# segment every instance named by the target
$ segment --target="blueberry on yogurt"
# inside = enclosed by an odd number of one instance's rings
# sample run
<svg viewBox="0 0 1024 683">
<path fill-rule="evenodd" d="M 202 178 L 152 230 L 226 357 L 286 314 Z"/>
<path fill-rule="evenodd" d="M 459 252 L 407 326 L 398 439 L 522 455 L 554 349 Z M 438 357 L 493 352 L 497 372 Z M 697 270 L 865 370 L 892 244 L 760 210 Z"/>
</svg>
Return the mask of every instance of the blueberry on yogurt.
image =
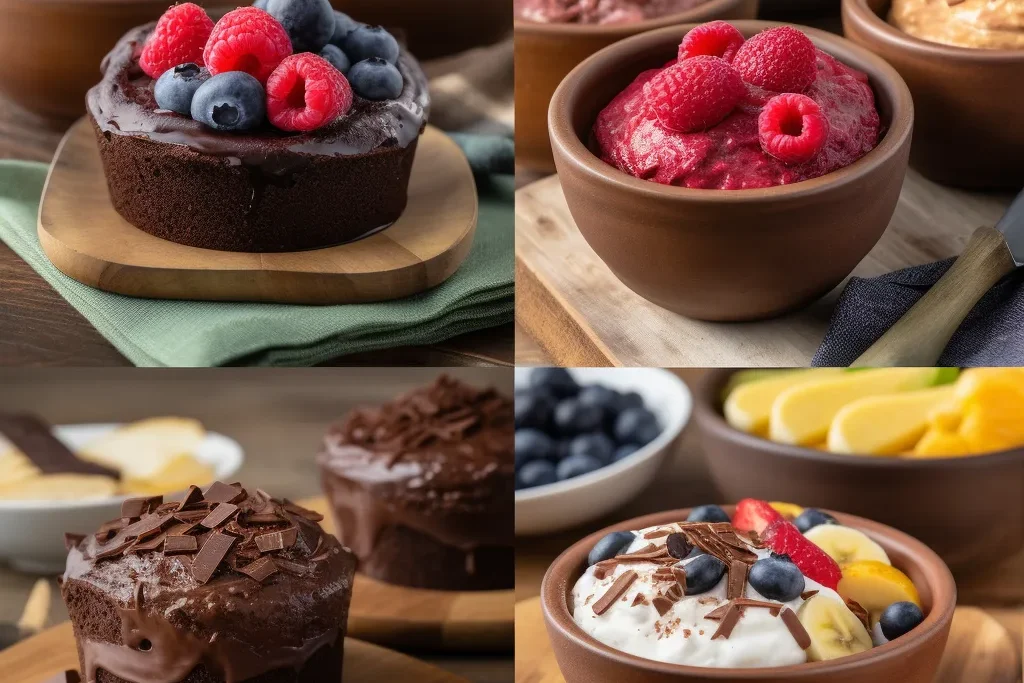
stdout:
<svg viewBox="0 0 1024 683">
<path fill-rule="evenodd" d="M 600 539 L 594 546 L 588 555 L 588 565 L 593 565 L 598 562 L 612 558 L 624 552 L 635 538 L 635 534 L 629 531 L 616 531 L 608 534 Z"/>
</svg>

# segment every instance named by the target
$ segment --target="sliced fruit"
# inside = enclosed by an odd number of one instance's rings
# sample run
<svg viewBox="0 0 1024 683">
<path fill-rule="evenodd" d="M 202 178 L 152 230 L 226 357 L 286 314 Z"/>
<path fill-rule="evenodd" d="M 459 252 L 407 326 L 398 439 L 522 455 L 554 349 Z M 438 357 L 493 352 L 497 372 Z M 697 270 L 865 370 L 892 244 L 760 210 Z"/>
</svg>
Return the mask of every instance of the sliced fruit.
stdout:
<svg viewBox="0 0 1024 683">
<path fill-rule="evenodd" d="M 739 370 L 731 374 L 721 392 L 721 398 L 724 403 L 735 389 L 742 385 L 753 382 L 757 382 L 778 377 L 785 374 L 791 374 L 797 372 L 806 372 L 803 370 L 797 369 L 758 368 L 760 369 L 751 369 Z"/>
<path fill-rule="evenodd" d="M 181 454 L 174 456 L 160 469 L 147 478 L 126 478 L 122 483 L 123 491 L 139 495 L 157 495 L 186 489 L 192 484 L 203 486 L 214 481 L 215 475 L 213 468 L 199 461 L 190 455 Z"/>
<path fill-rule="evenodd" d="M 829 588 L 835 589 L 842 577 L 842 573 L 837 563 L 822 550 L 809 540 L 791 523 L 783 519 L 779 519 L 769 525 L 760 536 L 762 543 L 776 554 L 787 554 L 805 576 Z"/>
<path fill-rule="evenodd" d="M 82 459 L 94 462 L 119 470 L 125 480 L 151 479 L 168 465 L 175 456 L 196 453 L 205 436 L 205 430 L 199 421 L 183 418 L 167 417 L 148 419 L 126 425 L 115 430 L 86 445 L 78 454 Z"/>
<path fill-rule="evenodd" d="M 850 402 L 867 397 L 915 390 L 931 386 L 948 377 L 943 368 L 881 368 L 852 373 L 843 373 L 836 377 L 829 377 L 799 384 L 783 391 L 775 400 L 772 406 L 769 428 L 769 437 L 776 442 L 798 445 L 809 445 L 825 440 L 832 422 L 838 412 Z"/>
<path fill-rule="evenodd" d="M 804 508 L 798 505 L 792 503 L 773 501 L 768 504 L 784 518 L 791 521 L 800 515 L 804 510 Z"/>
<path fill-rule="evenodd" d="M 830 451 L 838 453 L 873 455 L 894 455 L 914 447 L 928 428 L 929 416 L 934 409 L 951 399 L 954 392 L 952 384 L 902 393 L 867 397 L 853 401 L 841 408 L 832 421 L 828 433 L 827 443 Z"/>
<path fill-rule="evenodd" d="M 23 453 L 18 450 L 12 448 L 0 454 L 0 486 L 6 486 L 39 476 L 42 472 Z"/>
<path fill-rule="evenodd" d="M 783 519 L 782 515 L 778 512 L 766 501 L 748 498 L 738 502 L 734 513 L 732 523 L 735 528 L 741 531 L 754 531 L 760 534 L 774 521 Z"/>
<path fill-rule="evenodd" d="M 874 560 L 887 564 L 891 564 L 890 560 L 882 547 L 861 531 L 853 528 L 834 524 L 821 524 L 810 529 L 803 535 L 831 557 L 841 568 L 848 563 L 864 560 Z"/>
<path fill-rule="evenodd" d="M 94 475 L 66 474 L 45 475 L 22 481 L 13 485 L 0 486 L 0 499 L 19 500 L 67 500 L 113 496 L 117 491 L 117 482 L 109 477 Z"/>
<path fill-rule="evenodd" d="M 724 404 L 724 415 L 729 424 L 739 430 L 763 436 L 768 435 L 769 419 L 773 403 L 782 392 L 792 387 L 822 378 L 841 375 L 842 370 L 835 368 L 819 368 L 821 369 L 802 370 L 770 371 L 778 373 L 752 381 L 745 382 L 736 387 L 728 396 Z M 754 371 L 742 371 L 733 376 L 749 372 Z"/>
<path fill-rule="evenodd" d="M 925 433 L 908 457 L 921 458 L 956 457 L 969 455 L 970 447 L 966 440 L 957 432 L 947 432 L 936 429 L 932 429 Z"/>
<path fill-rule="evenodd" d="M 911 602 L 919 606 L 921 605 L 919 594 L 911 579 L 898 569 L 880 561 L 870 560 L 862 560 L 847 564 L 842 569 L 842 577 L 838 584 L 837 591 L 844 599 L 854 600 L 868 611 L 873 624 L 888 606 L 897 602 Z"/>
<path fill-rule="evenodd" d="M 873 645 L 871 636 L 863 624 L 846 605 L 831 597 L 819 594 L 812 597 L 803 603 L 796 614 L 810 637 L 811 643 L 806 651 L 809 661 L 824 661 L 846 656 L 869 650 Z"/>
</svg>

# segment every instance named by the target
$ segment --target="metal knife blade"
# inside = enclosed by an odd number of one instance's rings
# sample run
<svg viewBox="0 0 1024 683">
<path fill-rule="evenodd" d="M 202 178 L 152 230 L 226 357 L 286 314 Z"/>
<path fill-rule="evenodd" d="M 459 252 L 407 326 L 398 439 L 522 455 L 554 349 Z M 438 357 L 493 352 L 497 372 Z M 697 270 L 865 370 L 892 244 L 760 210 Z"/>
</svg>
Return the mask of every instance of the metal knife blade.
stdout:
<svg viewBox="0 0 1024 683">
<path fill-rule="evenodd" d="M 1024 190 L 1022 190 L 1013 201 L 1005 213 L 995 225 L 995 229 L 1002 233 L 1017 267 L 1024 266 Z"/>
</svg>

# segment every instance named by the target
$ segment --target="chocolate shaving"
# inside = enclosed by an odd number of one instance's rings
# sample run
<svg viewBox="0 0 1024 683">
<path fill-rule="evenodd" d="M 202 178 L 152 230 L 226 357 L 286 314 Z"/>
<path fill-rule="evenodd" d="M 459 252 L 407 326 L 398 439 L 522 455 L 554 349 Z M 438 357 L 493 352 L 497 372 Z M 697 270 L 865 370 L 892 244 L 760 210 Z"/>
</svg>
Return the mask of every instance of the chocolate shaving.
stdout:
<svg viewBox="0 0 1024 683">
<path fill-rule="evenodd" d="M 124 500 L 121 507 L 121 517 L 134 518 L 140 518 L 144 512 L 148 512 L 149 508 L 149 498 L 138 497 Z"/>
<path fill-rule="evenodd" d="M 322 531 L 317 524 L 297 515 L 287 513 L 289 518 L 302 541 L 307 553 L 311 554 L 315 553 L 322 539 Z"/>
<path fill-rule="evenodd" d="M 658 595 L 653 598 L 651 602 L 652 606 L 657 610 L 660 616 L 664 616 L 672 607 L 673 601 L 662 595 Z"/>
<path fill-rule="evenodd" d="M 173 515 L 160 515 L 152 514 L 124 528 L 123 533 L 130 537 L 144 538 L 149 536 L 161 529 L 166 523 L 173 519 Z"/>
<path fill-rule="evenodd" d="M 642 604 L 646 604 L 647 600 L 645 596 L 641 593 L 637 593 L 631 605 L 634 607 Z"/>
<path fill-rule="evenodd" d="M 811 644 L 811 640 L 809 635 L 806 630 L 800 622 L 796 613 L 791 608 L 785 608 L 781 613 L 781 618 L 783 622 L 787 627 L 801 649 L 807 649 Z"/>
<path fill-rule="evenodd" d="M 674 602 L 678 601 L 684 596 L 685 592 L 684 588 L 677 583 L 676 583 L 669 587 L 665 594 L 665 596 Z"/>
<path fill-rule="evenodd" d="M 687 538 L 686 534 L 680 533 L 671 533 L 666 540 L 666 548 L 668 553 L 673 557 L 677 559 L 684 559 L 693 550 L 693 546 Z"/>
<path fill-rule="evenodd" d="M 129 520 L 125 518 L 111 521 L 103 524 L 94 535 L 98 543 L 104 543 L 110 540 L 115 534 L 129 523 Z"/>
<path fill-rule="evenodd" d="M 79 458 L 62 442 L 53 434 L 50 425 L 36 416 L 25 414 L 16 415 L 0 413 L 0 432 L 44 474 L 76 474 L 106 476 L 115 480 L 121 479 L 118 471 Z"/>
<path fill-rule="evenodd" d="M 192 485 L 177 506 L 176 511 L 180 512 L 184 510 L 188 507 L 203 501 L 204 497 L 202 491 L 198 486 Z"/>
<path fill-rule="evenodd" d="M 650 540 L 659 538 L 667 536 L 673 533 L 672 529 L 668 528 L 660 528 L 646 533 L 643 537 L 646 540 Z"/>
<path fill-rule="evenodd" d="M 203 498 L 207 501 L 215 503 L 222 503 L 237 504 L 247 497 L 246 491 L 239 486 L 229 485 L 219 481 L 215 481 L 203 494 Z"/>
<path fill-rule="evenodd" d="M 674 578 L 685 595 L 686 583 L 686 571 L 684 566 L 674 566 L 671 570 Z"/>
<path fill-rule="evenodd" d="M 164 551 L 165 555 L 174 555 L 191 553 L 195 553 L 198 549 L 198 542 L 196 537 L 183 535 L 168 535 L 164 540 Z"/>
<path fill-rule="evenodd" d="M 95 556 L 94 560 L 99 560 L 121 556 L 135 542 L 123 536 L 119 538 L 117 536 L 108 546 L 100 550 Z"/>
<path fill-rule="evenodd" d="M 727 588 L 727 598 L 732 600 L 744 597 L 745 590 L 749 566 L 741 560 L 737 559 L 729 565 Z"/>
<path fill-rule="evenodd" d="M 215 529 L 223 524 L 238 512 L 238 506 L 230 503 L 219 503 L 199 524 L 209 529 Z"/>
<path fill-rule="evenodd" d="M 288 520 L 272 512 L 270 513 L 258 513 L 245 515 L 242 519 L 242 522 L 247 525 L 270 525 L 287 524 Z"/>
<path fill-rule="evenodd" d="M 309 572 L 311 566 L 294 562 L 281 558 L 274 558 L 275 565 L 281 570 L 301 576 Z"/>
<path fill-rule="evenodd" d="M 144 583 L 138 581 L 135 586 L 134 595 L 134 610 L 141 610 L 144 602 Z"/>
<path fill-rule="evenodd" d="M 193 560 L 191 568 L 193 576 L 198 583 L 203 584 L 208 582 L 238 539 L 233 536 L 217 532 L 212 534 L 202 547 Z"/>
<path fill-rule="evenodd" d="M 615 601 L 621 597 L 637 577 L 637 573 L 632 570 L 628 570 L 619 576 L 609 589 L 605 593 L 593 606 L 593 612 L 597 615 L 603 614 Z"/>
<path fill-rule="evenodd" d="M 160 533 L 151 539 L 143 542 L 138 542 L 132 546 L 131 551 L 133 553 L 154 551 L 160 548 L 164 544 L 166 537 L 166 533 Z"/>
<path fill-rule="evenodd" d="M 255 537 L 255 542 L 257 547 L 261 553 L 272 552 L 293 546 L 296 542 L 298 529 L 295 527 L 291 527 L 283 531 L 278 531 L 265 534 Z"/>
<path fill-rule="evenodd" d="M 817 590 L 808 590 L 803 592 L 800 596 L 802 600 L 807 600 L 820 592 Z"/>
<path fill-rule="evenodd" d="M 78 546 L 78 545 L 86 536 L 79 534 L 64 533 L 64 542 L 66 550 L 69 551 Z"/>
<path fill-rule="evenodd" d="M 198 523 L 209 514 L 209 510 L 194 510 L 196 511 L 178 512 L 174 513 L 174 518 L 179 521 L 185 523 Z"/>
<path fill-rule="evenodd" d="M 870 621 L 868 613 L 865 608 L 861 606 L 858 602 L 848 598 L 846 598 L 845 603 L 850 610 L 862 623 L 869 632 L 871 629 Z"/>
<path fill-rule="evenodd" d="M 184 536 L 189 534 L 194 530 L 200 527 L 199 521 L 194 521 L 190 523 L 179 523 L 172 526 L 167 530 L 167 536 Z"/>
<path fill-rule="evenodd" d="M 596 579 L 601 580 L 605 579 L 612 570 L 613 567 L 607 565 L 603 566 L 599 565 L 595 565 L 593 574 Z"/>
<path fill-rule="evenodd" d="M 242 573 L 248 576 L 258 582 L 262 582 L 270 576 L 278 572 L 278 570 L 271 558 L 267 557 L 262 557 L 254 562 L 238 569 Z"/>
<path fill-rule="evenodd" d="M 704 617 L 705 619 L 715 621 L 721 620 L 732 606 L 732 602 L 728 602 L 721 605 L 715 609 L 707 613 Z"/>
<path fill-rule="evenodd" d="M 320 513 L 300 506 L 289 501 L 285 501 L 283 508 L 287 511 L 300 516 L 312 522 L 321 522 L 325 517 Z"/>
<path fill-rule="evenodd" d="M 711 641 L 721 637 L 728 639 L 735 627 L 738 623 L 742 613 L 741 609 L 732 602 L 729 606 L 721 620 L 718 627 L 712 636 Z"/>
</svg>

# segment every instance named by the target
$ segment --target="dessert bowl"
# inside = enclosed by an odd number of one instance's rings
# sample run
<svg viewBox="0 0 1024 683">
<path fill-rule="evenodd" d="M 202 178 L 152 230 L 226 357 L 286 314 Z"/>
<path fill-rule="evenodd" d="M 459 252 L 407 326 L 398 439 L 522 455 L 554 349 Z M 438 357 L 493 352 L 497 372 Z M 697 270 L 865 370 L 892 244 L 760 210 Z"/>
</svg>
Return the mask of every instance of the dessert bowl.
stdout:
<svg viewBox="0 0 1024 683">
<path fill-rule="evenodd" d="M 822 507 L 870 517 L 915 536 L 934 550 L 954 572 L 966 574 L 982 569 L 1024 548 L 1024 449 L 963 457 L 933 459 L 884 457 L 838 454 L 778 443 L 731 427 L 722 416 L 722 392 L 733 370 L 710 371 L 695 390 L 695 420 L 701 433 L 711 475 L 722 498 L 731 500 L 746 496 L 791 502 L 808 507 Z"/>
<path fill-rule="evenodd" d="M 662 431 L 655 440 L 619 461 L 587 474 L 553 483 L 515 491 L 516 535 L 521 536 L 536 535 L 556 532 L 599 518 L 632 499 L 653 481 L 666 457 L 671 454 L 691 415 L 692 397 L 685 384 L 673 374 L 663 369 L 577 368 L 572 371 L 581 384 L 599 383 L 621 391 L 635 391 L 643 397 L 645 404 L 658 418 Z M 516 384 L 525 385 L 532 368 L 516 368 Z"/>
<path fill-rule="evenodd" d="M 1024 167 L 1019 163 L 1024 156 L 1024 127 L 1012 124 L 1024 107 L 1024 93 L 1016 85 L 1024 81 L 1024 50 L 999 50 L 953 46 L 927 41 L 907 34 L 886 22 L 890 0 L 842 0 L 843 31 L 846 37 L 883 58 L 901 74 L 913 96 L 916 113 L 914 142 L 911 149 L 911 165 L 927 177 L 939 183 L 968 188 L 1019 188 L 1024 182 Z"/>
<path fill-rule="evenodd" d="M 133 495 L 113 496 L 75 500 L 0 500 L 0 561 L 6 561 L 19 570 L 38 573 L 60 571 L 64 566 L 67 554 L 63 539 L 64 533 L 90 533 L 105 522 L 118 517 L 122 502 Z M 220 434 L 208 432 L 204 440 L 192 455 L 199 461 L 212 467 L 216 479 L 230 481 L 240 468 L 244 459 L 242 447 L 235 440 Z M 81 424 L 54 426 L 54 434 L 74 451 L 121 426 L 116 424 Z M 167 497 L 174 497 L 176 493 L 168 493 Z"/>
<path fill-rule="evenodd" d="M 514 25 L 516 134 L 516 163 L 533 170 L 551 173 L 554 168 L 547 121 L 548 109 L 553 93 L 565 76 L 580 62 L 600 49 L 624 39 L 654 29 L 682 23 L 697 23 L 718 19 L 755 19 L 759 0 L 709 0 L 687 11 L 634 23 L 602 25 L 567 23 L 542 23 L 516 18 Z"/>
<path fill-rule="evenodd" d="M 580 540 L 556 558 L 545 574 L 541 588 L 541 603 L 549 636 L 562 674 L 568 683 L 608 683 L 626 681 L 641 683 L 681 683 L 763 681 L 815 683 L 855 683 L 899 680 L 908 683 L 931 683 L 938 667 L 949 631 L 956 602 L 956 587 L 949 571 L 940 558 L 921 542 L 903 533 L 873 521 L 839 513 L 834 514 L 841 524 L 859 529 L 883 547 L 895 566 L 908 575 L 919 591 L 925 618 L 916 628 L 895 640 L 866 652 L 827 661 L 780 667 L 752 668 L 708 668 L 665 663 L 634 656 L 607 646 L 582 631 L 573 620 L 568 605 L 573 586 L 586 567 L 588 554 L 598 540 L 612 531 L 639 529 L 685 519 L 690 511 L 686 509 L 652 514 L 615 524 Z M 731 515 L 734 506 L 724 506 Z"/>
<path fill-rule="evenodd" d="M 587 147 L 597 114 L 642 71 L 663 65 L 673 57 L 684 34 L 695 26 L 686 24 L 652 31 L 608 47 L 583 62 L 561 83 L 552 100 L 549 115 L 551 137 L 560 183 L 574 221 L 591 247 L 626 286 L 657 305 L 692 318 L 714 321 L 742 321 L 772 317 L 812 302 L 839 284 L 874 246 L 886 228 L 895 210 L 906 169 L 913 123 L 913 105 L 909 91 L 897 72 L 880 58 L 841 38 L 821 31 L 800 27 L 818 48 L 868 75 L 884 131 L 876 147 L 852 164 L 824 176 L 771 188 L 738 190 L 692 189 L 665 185 L 633 177 L 604 162 Z M 768 22 L 731 21 L 746 38 L 775 25 Z"/>
</svg>

